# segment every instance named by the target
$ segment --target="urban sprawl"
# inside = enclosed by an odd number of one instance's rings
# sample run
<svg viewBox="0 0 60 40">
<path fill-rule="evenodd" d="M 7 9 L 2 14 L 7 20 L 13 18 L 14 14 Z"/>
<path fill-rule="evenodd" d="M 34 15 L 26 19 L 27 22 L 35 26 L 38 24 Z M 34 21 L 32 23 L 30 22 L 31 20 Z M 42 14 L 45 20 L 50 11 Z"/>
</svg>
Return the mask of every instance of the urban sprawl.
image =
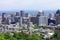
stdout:
<svg viewBox="0 0 60 40">
<path fill-rule="evenodd" d="M 41 12 L 38 12 L 36 16 L 32 16 L 28 13 L 23 12 L 25 11 L 16 12 L 10 15 L 9 15 L 6 13 L 4 11 L 0 17 L 0 32 L 11 32 L 12 33 L 16 31 L 17 32 L 24 32 L 24 33 L 32 35 L 32 33 L 36 32 L 38 35 L 42 34 L 43 36 L 43 38 L 47 38 L 48 37 L 49 38 L 53 37 L 54 32 L 56 29 L 59 34 L 60 30 L 60 10 L 58 10 L 54 13 L 51 13 L 47 16 L 43 14 L 45 13 Z"/>
</svg>

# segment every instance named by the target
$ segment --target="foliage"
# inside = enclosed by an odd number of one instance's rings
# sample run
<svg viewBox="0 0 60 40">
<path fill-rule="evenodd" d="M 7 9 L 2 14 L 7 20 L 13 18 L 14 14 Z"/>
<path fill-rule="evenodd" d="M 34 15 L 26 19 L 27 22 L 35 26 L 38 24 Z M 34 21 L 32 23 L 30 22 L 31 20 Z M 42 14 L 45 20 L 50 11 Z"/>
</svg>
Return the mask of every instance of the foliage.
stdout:
<svg viewBox="0 0 60 40">
<path fill-rule="evenodd" d="M 0 40 L 6 40 L 2 34 L 0 32 Z"/>
<path fill-rule="evenodd" d="M 33 28 L 36 29 L 40 28 L 40 27 L 36 25 L 35 24 Z"/>
<path fill-rule="evenodd" d="M 51 40 L 48 38 L 46 38 L 46 40 Z"/>
<path fill-rule="evenodd" d="M 16 32 L 12 33 L 15 35 L 11 35 L 11 33 L 7 32 L 3 33 L 0 33 L 0 40 L 42 40 L 40 36 L 39 36 L 35 33 L 34 33 L 31 35 L 24 33 L 22 33 L 18 32 L 20 33 Z"/>
<path fill-rule="evenodd" d="M 60 40 L 60 33 L 56 32 L 58 31 L 56 29 L 52 39 L 50 40 Z"/>
<path fill-rule="evenodd" d="M 40 36 L 35 33 L 34 33 L 31 35 L 21 32 L 14 32 L 13 35 L 10 33 L 8 32 L 4 32 L 6 33 L 0 33 L 0 40 L 42 40 L 42 35 L 40 33 Z M 55 33 L 51 39 L 50 38 L 46 38 L 46 40 L 60 40 L 60 34 L 55 31 Z"/>
</svg>

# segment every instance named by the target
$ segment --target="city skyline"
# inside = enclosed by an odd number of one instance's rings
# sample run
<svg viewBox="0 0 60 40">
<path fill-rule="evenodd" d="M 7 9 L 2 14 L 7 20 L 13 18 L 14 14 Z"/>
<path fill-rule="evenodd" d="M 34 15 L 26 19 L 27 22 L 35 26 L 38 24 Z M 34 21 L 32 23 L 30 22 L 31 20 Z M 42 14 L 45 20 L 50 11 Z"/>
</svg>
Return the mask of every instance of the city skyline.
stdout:
<svg viewBox="0 0 60 40">
<path fill-rule="evenodd" d="M 41 10 L 39 11 L 44 10 L 53 10 L 60 9 L 60 5 L 58 4 L 60 4 L 60 0 L 0 0 L 0 10 L 4 11 L 9 10 Z"/>
<path fill-rule="evenodd" d="M 60 5 L 60 0 L 0 0 L 0 40 L 60 40 L 60 6 L 59 3 Z"/>
</svg>

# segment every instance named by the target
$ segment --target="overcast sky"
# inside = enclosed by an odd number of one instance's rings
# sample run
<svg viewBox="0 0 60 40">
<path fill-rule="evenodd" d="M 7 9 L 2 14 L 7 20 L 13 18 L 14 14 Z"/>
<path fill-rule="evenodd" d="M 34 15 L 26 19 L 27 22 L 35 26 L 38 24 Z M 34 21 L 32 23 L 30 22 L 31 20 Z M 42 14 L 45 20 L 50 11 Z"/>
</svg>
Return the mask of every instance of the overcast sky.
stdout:
<svg viewBox="0 0 60 40">
<path fill-rule="evenodd" d="M 60 0 L 0 0 L 0 10 L 50 10 L 59 9 L 60 7 Z"/>
</svg>

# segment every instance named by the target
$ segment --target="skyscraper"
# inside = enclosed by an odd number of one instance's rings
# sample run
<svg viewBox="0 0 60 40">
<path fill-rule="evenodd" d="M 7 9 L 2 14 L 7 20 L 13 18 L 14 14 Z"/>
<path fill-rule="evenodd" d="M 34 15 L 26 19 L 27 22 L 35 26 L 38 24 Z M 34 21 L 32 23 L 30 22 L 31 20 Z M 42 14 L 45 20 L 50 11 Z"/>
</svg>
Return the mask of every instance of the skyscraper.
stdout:
<svg viewBox="0 0 60 40">
<path fill-rule="evenodd" d="M 25 17 L 29 17 L 30 15 L 27 13 L 25 13 Z"/>
<path fill-rule="evenodd" d="M 19 24 L 20 27 L 22 27 L 22 17 L 20 17 Z"/>
<path fill-rule="evenodd" d="M 14 18 L 15 22 L 19 22 L 20 18 L 20 13 L 18 12 L 16 12 L 16 14 Z"/>
<path fill-rule="evenodd" d="M 55 20 L 55 14 L 54 13 L 50 13 L 48 17 L 52 20 Z"/>
<path fill-rule="evenodd" d="M 20 16 L 20 13 L 18 12 L 16 12 L 16 16 Z"/>
<path fill-rule="evenodd" d="M 15 22 L 19 22 L 20 18 L 20 16 L 15 16 L 14 18 Z"/>
<path fill-rule="evenodd" d="M 6 13 L 2 13 L 2 22 L 6 16 Z"/>
<path fill-rule="evenodd" d="M 44 16 L 40 16 L 39 19 L 39 26 L 47 26 L 48 24 L 48 17 Z"/>
<path fill-rule="evenodd" d="M 7 14 L 6 13 L 2 13 L 2 24 L 7 24 L 8 18 Z"/>
<path fill-rule="evenodd" d="M 60 24 L 60 10 L 57 10 L 55 15 L 56 19 L 56 25 Z"/>
<path fill-rule="evenodd" d="M 23 21 L 24 13 L 25 12 L 21 10 L 20 13 L 20 15 L 19 26 L 22 27 Z"/>
<path fill-rule="evenodd" d="M 39 17 L 43 15 L 42 12 L 38 12 L 37 17 L 36 15 L 37 23 L 37 27 L 39 24 Z"/>
<path fill-rule="evenodd" d="M 21 10 L 20 13 L 20 17 L 24 17 L 24 11 Z"/>
<path fill-rule="evenodd" d="M 11 24 L 15 24 L 16 23 L 14 17 L 15 19 L 15 14 L 11 14 Z"/>
<path fill-rule="evenodd" d="M 56 12 L 56 14 L 60 14 L 60 11 L 59 8 Z"/>
<path fill-rule="evenodd" d="M 48 17 L 48 24 L 49 26 L 52 22 L 52 24 L 56 24 L 55 21 L 56 21 L 55 16 L 55 14 L 54 13 L 50 13 Z"/>
<path fill-rule="evenodd" d="M 36 16 L 32 16 L 31 18 L 30 16 L 30 19 L 32 23 L 37 25 L 37 17 Z"/>
</svg>

